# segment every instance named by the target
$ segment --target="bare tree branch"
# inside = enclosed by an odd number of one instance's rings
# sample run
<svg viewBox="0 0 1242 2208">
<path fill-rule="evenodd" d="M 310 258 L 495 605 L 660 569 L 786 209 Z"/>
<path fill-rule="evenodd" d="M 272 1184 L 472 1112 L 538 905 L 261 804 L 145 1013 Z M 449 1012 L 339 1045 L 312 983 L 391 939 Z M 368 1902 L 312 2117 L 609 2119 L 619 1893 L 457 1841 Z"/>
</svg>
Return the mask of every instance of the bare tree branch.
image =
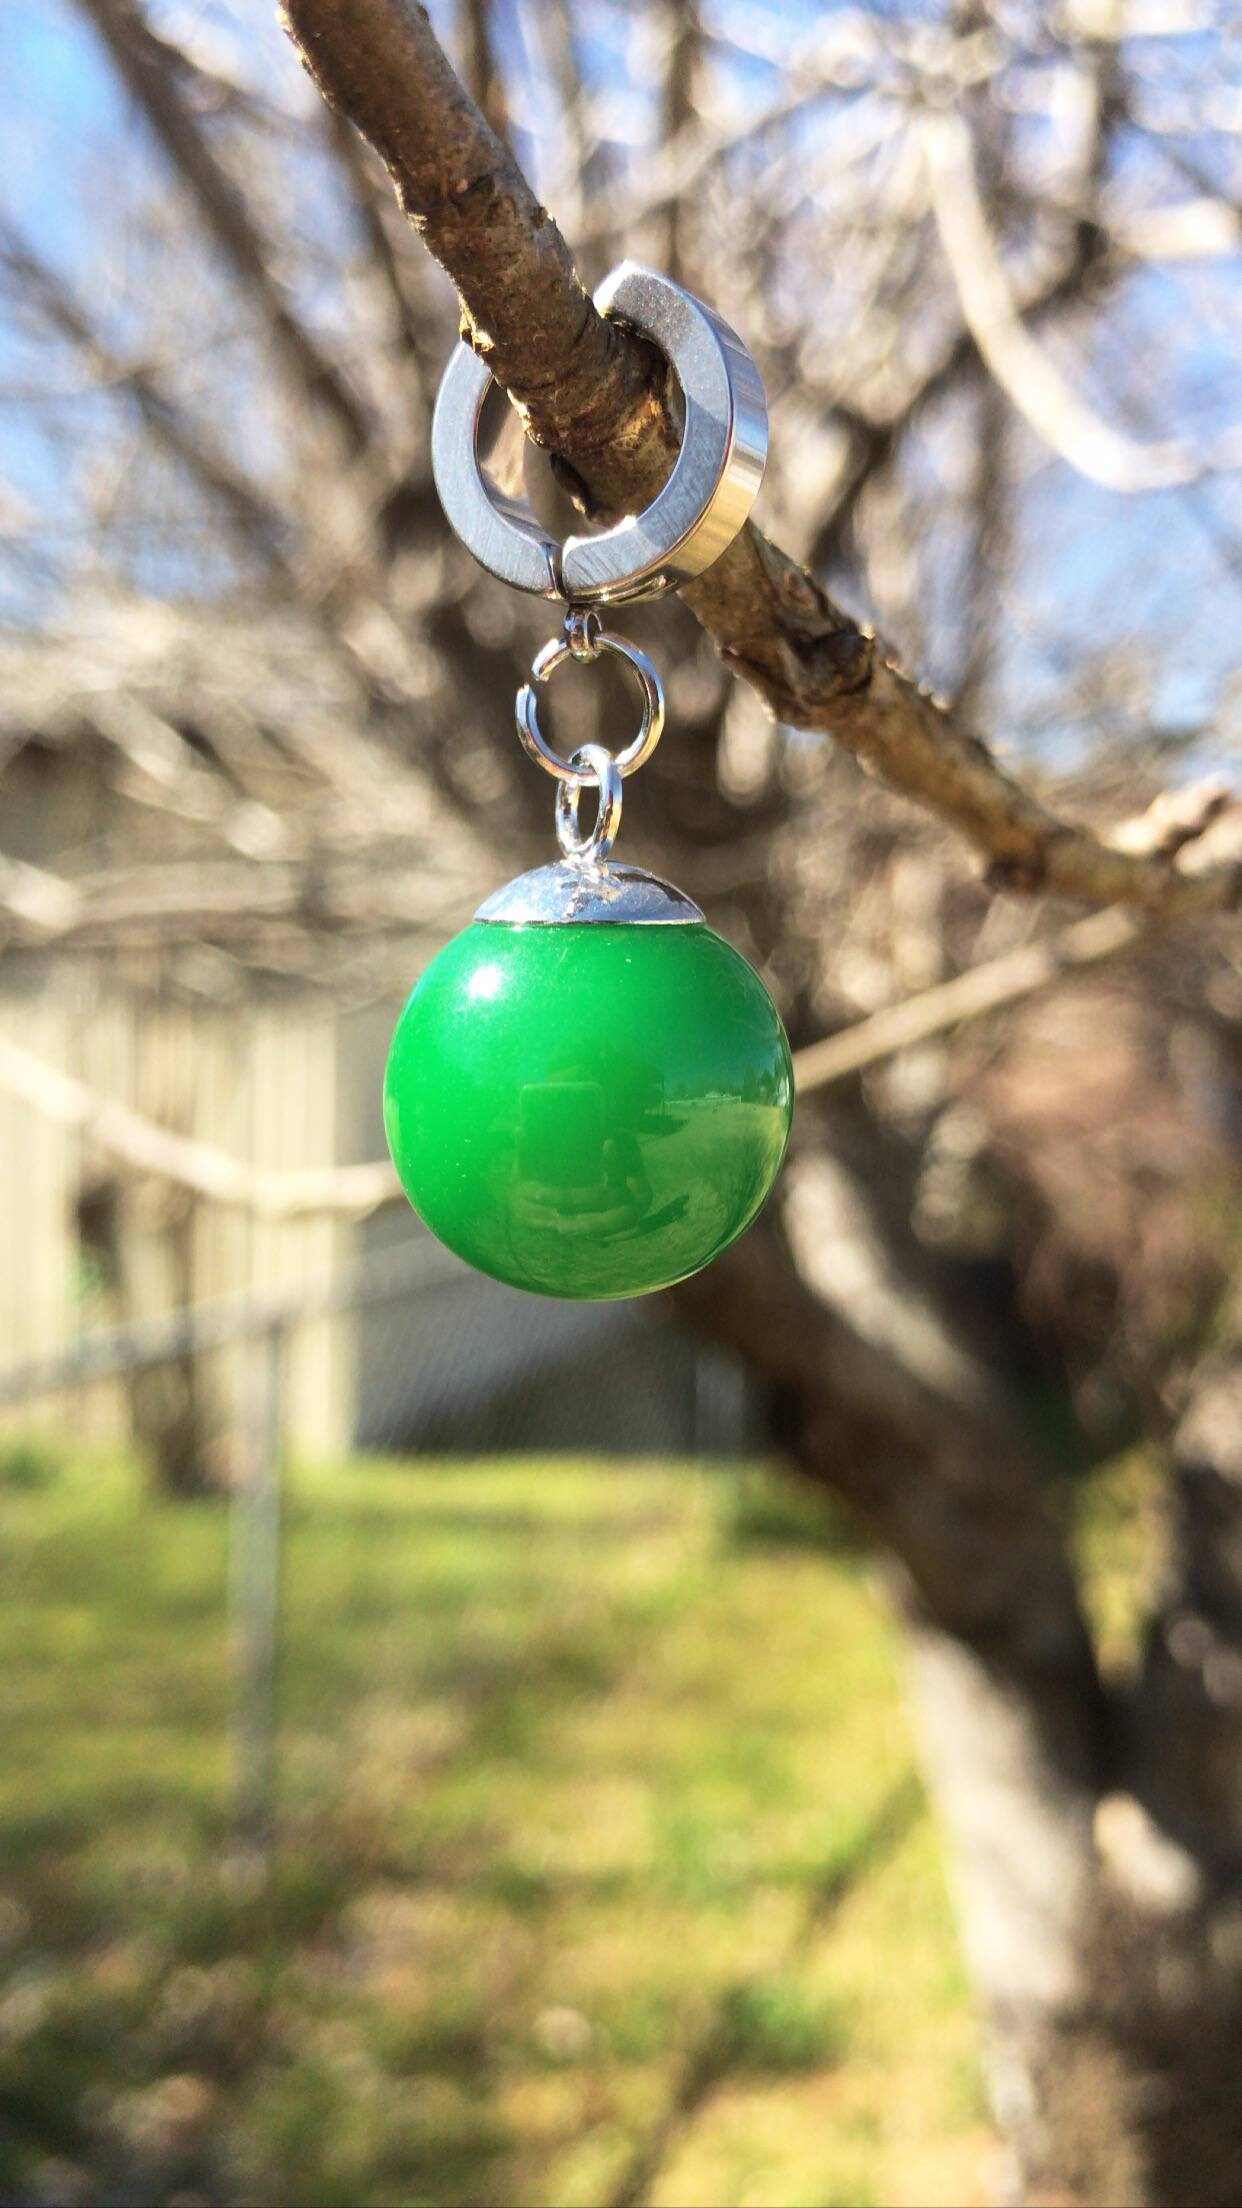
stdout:
<svg viewBox="0 0 1242 2208">
<path fill-rule="evenodd" d="M 192 422 L 147 362 L 122 360 L 111 350 L 64 279 L 4 224 L 0 229 L 0 251 L 8 268 L 22 281 L 54 327 L 78 348 L 91 371 L 106 383 L 129 393 L 151 435 L 220 503 L 246 547 L 288 578 L 290 572 L 284 548 L 287 526 L 285 518 L 196 422 Z"/>
<path fill-rule="evenodd" d="M 99 1096 L 0 1037 L 0 1088 L 25 1100 L 61 1124 L 79 1127 L 103 1148 L 137 1170 L 191 1189 L 203 1197 L 270 1215 L 335 1211 L 360 1213 L 401 1194 L 395 1177 L 385 1168 L 325 1167 L 298 1173 L 261 1173 L 209 1146 L 189 1142 Z M 1111 908 L 1080 919 L 1049 941 L 1023 945 L 886 1008 L 794 1053 L 793 1066 L 799 1095 L 835 1086 L 913 1046 L 1030 996 L 1076 969 L 1101 962 L 1135 945 L 1148 931 L 1141 918 Z M 80 918 L 73 885 L 26 867 L 19 878 L 10 860 L 0 878 L 0 902 L 45 937 Z"/>
<path fill-rule="evenodd" d="M 61 1126 L 74 1129 L 137 1173 L 176 1185 L 215 1202 L 272 1218 L 332 1213 L 356 1218 L 401 1194 L 394 1170 L 388 1162 L 271 1172 L 249 1166 L 210 1146 L 165 1129 L 127 1107 L 103 1097 L 14 1044 L 0 1038 L 0 1086 Z"/>
<path fill-rule="evenodd" d="M 1047 942 L 1024 945 L 879 1011 L 798 1052 L 793 1060 L 798 1093 L 805 1094 L 838 1083 L 908 1048 L 1038 991 L 1074 968 L 1109 958 L 1139 940 L 1144 924 L 1128 912 L 1114 908 L 1086 916 Z"/>
<path fill-rule="evenodd" d="M 591 511 L 611 515 L 647 503 L 666 477 L 677 444 L 660 366 L 647 346 L 595 314 L 556 226 L 450 69 L 423 11 L 407 0 L 284 0 L 284 21 L 326 98 L 354 121 L 382 155 L 403 207 L 460 291 L 464 333 L 517 405 L 529 435 L 559 458 Z M 881 644 L 851 621 L 809 575 L 749 526 L 710 572 L 682 592 L 734 670 L 746 676 L 784 722 L 830 734 L 884 782 L 958 827 L 988 859 L 994 883 L 1027 892 L 1044 890 L 1095 904 L 1121 903 L 1171 915 L 1234 907 L 1240 880 L 1233 865 L 1187 878 L 1166 864 L 1110 848 L 1088 828 L 1064 820 L 1000 766 L 986 747 L 899 669 Z"/>
<path fill-rule="evenodd" d="M 104 42 L 122 81 L 143 111 L 163 149 L 187 185 L 228 264 L 260 306 L 281 360 L 311 401 L 333 421 L 350 451 L 361 451 L 368 441 L 367 415 L 333 363 L 322 352 L 298 320 L 274 274 L 245 202 L 220 162 L 179 89 L 176 74 L 167 67 L 168 49 L 150 28 L 139 0 L 78 0 Z"/>
<path fill-rule="evenodd" d="M 929 118 L 922 128 L 937 226 L 967 324 L 982 357 L 1015 406 L 1046 444 L 1088 479 L 1109 490 L 1129 494 L 1188 485 L 1242 461 L 1242 438 L 1227 439 L 1215 453 L 1198 453 L 1181 439 L 1141 445 L 1101 417 L 1074 389 L 1050 355 L 1039 346 L 1020 320 L 975 182 L 970 136 L 960 117 L 946 114 Z"/>
</svg>

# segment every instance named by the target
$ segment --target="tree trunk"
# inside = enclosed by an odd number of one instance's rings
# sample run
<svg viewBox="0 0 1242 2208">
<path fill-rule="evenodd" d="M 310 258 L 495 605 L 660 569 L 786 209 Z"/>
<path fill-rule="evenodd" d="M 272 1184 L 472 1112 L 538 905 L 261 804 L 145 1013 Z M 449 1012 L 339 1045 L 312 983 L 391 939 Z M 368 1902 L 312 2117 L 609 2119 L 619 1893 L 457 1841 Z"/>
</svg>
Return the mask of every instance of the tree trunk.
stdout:
<svg viewBox="0 0 1242 2208">
<path fill-rule="evenodd" d="M 1133 1792 L 1072 1789 L 1043 1753 L 1028 1711 L 962 1646 L 917 1626 L 912 1633 L 913 1675 L 927 1777 L 948 1834 L 962 1938 L 987 2019 L 991 2097 L 1013 2159 L 1008 2195 L 1017 2201 L 1088 2208 L 1235 2208 L 1242 2195 L 1242 2101 L 1238 2081 L 1242 2033 L 1242 1914 L 1236 1900 L 1210 1896 L 1202 1866 L 1149 1816 Z"/>
<path fill-rule="evenodd" d="M 816 1148 L 790 1168 L 784 1197 L 740 1250 L 676 1292 L 683 1309 L 748 1359 L 774 1394 L 780 1435 L 803 1472 L 842 1495 L 879 1545 L 906 1630 L 924 1772 L 949 1837 L 951 1873 L 965 1948 L 985 2016 L 993 2106 L 1010 2151 L 1009 2198 L 1079 2208 L 1235 2208 L 1242 2199 L 1242 1902 L 1235 1884 L 1241 1789 L 1242 1615 L 1231 1564 L 1242 1557 L 1242 1373 L 1231 1364 L 1205 1374 L 1176 1441 L 1182 1524 L 1168 1602 L 1138 1687 L 1110 1691 L 1099 1679 L 1068 1559 L 1043 1503 L 1049 1469 L 1034 1456 L 977 1348 L 977 1328 L 929 1270 L 919 1281 L 897 1229 L 870 1192 L 886 1187 L 883 1164 Z"/>
<path fill-rule="evenodd" d="M 129 1183 L 112 1178 L 92 1184 L 79 1201 L 79 1232 L 92 1251 L 106 1281 L 117 1325 L 128 1327 L 174 1314 L 193 1302 L 192 1241 L 194 1198 L 161 1182 Z M 176 1499 L 191 1499 L 219 1493 L 226 1482 L 214 1444 L 214 1424 L 200 1359 L 193 1351 L 151 1366 L 135 1366 L 124 1380 L 132 1445 L 150 1470 L 157 1493 Z"/>
</svg>

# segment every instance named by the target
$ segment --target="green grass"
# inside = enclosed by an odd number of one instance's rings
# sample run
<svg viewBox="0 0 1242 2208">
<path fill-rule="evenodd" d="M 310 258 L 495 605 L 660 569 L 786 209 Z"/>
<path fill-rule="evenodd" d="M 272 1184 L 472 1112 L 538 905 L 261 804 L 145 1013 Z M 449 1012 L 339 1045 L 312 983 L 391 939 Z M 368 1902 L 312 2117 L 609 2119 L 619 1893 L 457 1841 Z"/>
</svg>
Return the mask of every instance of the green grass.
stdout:
<svg viewBox="0 0 1242 2208">
<path fill-rule="evenodd" d="M 913 1772 L 892 1634 L 841 1527 L 771 1476 L 747 1470 L 522 1461 L 432 1465 L 357 1464 L 293 1477 L 288 1513 L 278 1861 L 265 1891 L 247 1888 L 230 1847 L 226 1517 L 213 1506 L 152 1506 L 127 1468 L 21 1453 L 0 1489 L 0 2201 L 552 2206 L 934 2203 L 984 2198 L 990 2147 L 936 1842 Z"/>
<path fill-rule="evenodd" d="M 1140 1659 L 1147 1615 L 1158 1585 L 1164 1559 L 1166 1495 L 1157 1458 L 1137 1449 L 1103 1461 L 1089 1476 L 1068 1484 L 1054 1499 L 1058 1517 L 1067 1531 L 1080 1589 L 1102 1667 L 1112 1676 L 1125 1676 Z"/>
</svg>

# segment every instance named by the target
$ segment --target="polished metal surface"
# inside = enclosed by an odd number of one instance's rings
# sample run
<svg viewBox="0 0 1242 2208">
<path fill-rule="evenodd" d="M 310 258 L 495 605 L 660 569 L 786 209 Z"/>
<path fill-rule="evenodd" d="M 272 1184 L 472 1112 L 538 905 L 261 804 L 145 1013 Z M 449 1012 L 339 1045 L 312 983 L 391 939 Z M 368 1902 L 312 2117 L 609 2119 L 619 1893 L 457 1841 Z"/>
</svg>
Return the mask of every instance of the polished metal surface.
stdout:
<svg viewBox="0 0 1242 2208">
<path fill-rule="evenodd" d="M 598 611 L 582 606 L 571 606 L 567 611 L 564 622 L 565 639 L 571 656 L 578 662 L 589 663 L 599 656 L 603 634 L 602 619 Z"/>
<path fill-rule="evenodd" d="M 577 768 L 548 745 L 539 727 L 535 685 L 544 683 L 568 659 L 591 661 L 607 651 L 634 669 L 642 689 L 643 713 L 638 733 L 615 758 L 616 769 L 623 778 L 633 773 L 650 757 L 659 742 L 664 727 L 665 701 L 658 673 L 649 658 L 628 640 L 596 628 L 588 640 L 575 624 L 579 619 L 579 609 L 572 609 L 566 620 L 566 636 L 551 640 L 539 651 L 531 667 L 531 680 L 519 689 L 515 702 L 516 723 L 520 739 L 528 754 L 561 782 L 579 787 L 597 782 L 594 772 Z"/>
<path fill-rule="evenodd" d="M 512 925 L 564 925 L 573 923 L 704 924 L 704 913 L 688 896 L 641 868 L 622 863 L 595 864 L 570 858 L 526 873 L 497 890 L 474 915 L 478 922 Z"/>
<path fill-rule="evenodd" d="M 595 295 L 597 310 L 631 324 L 657 346 L 675 371 L 683 396 L 684 422 L 681 445 L 670 477 L 648 509 L 598 536 L 568 539 L 561 556 L 562 593 L 570 602 L 588 604 L 675 587 L 712 566 L 744 524 L 762 482 L 768 443 L 767 403 L 758 369 L 740 338 L 714 311 L 672 281 L 625 261 L 607 277 Z"/>
<path fill-rule="evenodd" d="M 608 859 L 621 821 L 623 794 L 622 778 L 619 764 L 605 747 L 588 742 L 573 754 L 570 766 L 590 773 L 598 791 L 598 812 L 591 829 L 584 837 L 578 827 L 579 802 L 584 783 L 559 780 L 556 794 L 555 823 L 558 842 L 565 857 L 598 865 Z"/>
<path fill-rule="evenodd" d="M 595 536 L 572 536 L 562 547 L 544 529 L 526 499 L 505 494 L 482 470 L 478 449 L 479 420 L 492 379 L 487 365 L 463 342 L 452 353 L 441 382 L 432 428 L 432 469 L 446 516 L 462 541 L 488 571 L 519 589 L 585 606 L 650 595 L 688 580 L 712 565 L 744 524 L 761 483 L 767 452 L 767 410 L 761 377 L 741 339 L 716 313 L 670 279 L 625 262 L 611 273 L 594 296 L 598 311 L 627 322 L 658 347 L 675 372 L 682 392 L 684 423 L 680 449 L 669 479 L 649 507 Z"/>
</svg>

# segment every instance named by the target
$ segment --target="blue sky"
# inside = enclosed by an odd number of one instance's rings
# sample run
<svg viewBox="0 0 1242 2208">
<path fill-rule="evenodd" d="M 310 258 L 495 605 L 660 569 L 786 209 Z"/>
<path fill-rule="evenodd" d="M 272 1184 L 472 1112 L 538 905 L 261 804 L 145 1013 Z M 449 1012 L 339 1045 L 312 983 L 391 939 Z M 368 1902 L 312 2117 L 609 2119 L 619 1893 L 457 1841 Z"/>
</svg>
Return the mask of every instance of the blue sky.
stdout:
<svg viewBox="0 0 1242 2208">
<path fill-rule="evenodd" d="M 1242 523 L 1236 478 L 1194 492 L 1121 500 L 1074 475 L 1019 428 L 1014 434 L 1036 466 L 1015 528 L 1023 562 L 1020 605 L 1003 609 L 1006 676 L 1001 711 L 1015 742 L 1063 743 L 1056 707 L 1069 675 L 1100 652 L 1152 653 L 1153 714 L 1170 725 L 1197 724 L 1214 716 L 1242 657 Z M 147 141 L 88 26 L 63 0 L 1 0 L 7 68 L 0 86 L 0 123 L 7 151 L 0 201 L 7 219 L 83 292 L 104 325 L 122 332 L 128 299 L 115 265 L 125 252 L 127 210 L 166 187 L 160 155 Z M 1120 421 L 1137 438 L 1170 433 L 1188 404 L 1219 428 L 1242 419 L 1242 382 L 1237 371 L 1241 274 L 1237 261 L 1222 266 L 1213 295 L 1198 275 L 1193 341 L 1187 342 L 1185 273 L 1150 270 L 1129 283 L 1105 341 L 1092 351 L 1068 339 L 1058 356 L 1099 411 L 1139 404 L 1146 418 Z M 80 469 L 88 453 L 124 428 L 124 401 L 57 384 L 56 354 L 29 327 L 0 323 L 0 475 L 18 499 L 68 540 L 78 522 Z M 221 43 L 281 107 L 301 108 L 312 96 L 267 0 L 250 0 L 238 11 L 203 1 L 163 10 L 170 24 Z M 641 107 L 650 91 L 635 69 L 633 16 L 606 1 L 585 15 L 584 49 L 591 77 Z M 949 559 L 931 562 L 922 674 L 951 681 L 960 648 L 960 579 Z M 762 104 L 770 95 L 789 15 L 784 7 L 741 9 L 725 0 L 712 19 L 723 26 L 743 12 L 755 54 L 734 62 L 739 88 Z M 530 128 L 524 151 L 540 183 L 539 40 L 528 33 L 505 38 L 506 54 L 528 79 L 515 108 Z M 201 551 L 189 538 L 181 556 L 171 526 L 141 573 L 144 587 L 180 591 L 192 585 Z M 218 305 L 218 284 L 204 251 L 195 299 L 185 300 L 187 349 Z M 931 418 L 911 463 L 927 480 L 933 527 L 939 427 Z M 304 276 L 306 310 L 331 327 L 337 303 L 329 273 L 318 289 Z M 325 201 L 309 171 L 294 223 L 323 224 Z M 1179 43 L 1169 84 L 1202 67 L 1200 41 Z M 8 599 L 10 613 L 28 619 L 39 607 L 28 573 Z M 225 335 L 222 354 L 225 376 L 249 373 L 244 332 L 230 366 Z M 1233 148 L 1204 143 L 1195 158 L 1230 163 Z M 1140 52 L 1135 67 L 1144 83 L 1154 75 Z M 817 128 L 813 110 L 799 127 L 809 135 Z"/>
</svg>

